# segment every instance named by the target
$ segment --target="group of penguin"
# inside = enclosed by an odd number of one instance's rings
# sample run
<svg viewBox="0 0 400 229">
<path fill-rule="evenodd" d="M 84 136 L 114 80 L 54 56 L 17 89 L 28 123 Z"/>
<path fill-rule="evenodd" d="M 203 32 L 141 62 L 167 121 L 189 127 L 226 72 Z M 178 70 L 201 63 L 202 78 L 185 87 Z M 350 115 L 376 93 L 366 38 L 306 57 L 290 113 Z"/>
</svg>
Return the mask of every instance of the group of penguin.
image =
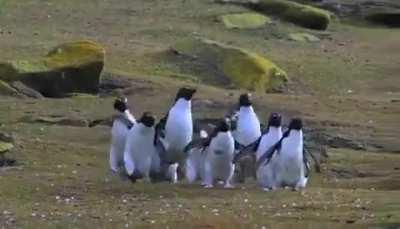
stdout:
<svg viewBox="0 0 400 229">
<path fill-rule="evenodd" d="M 232 188 L 235 168 L 243 157 L 250 156 L 255 158 L 255 174 L 257 182 L 264 191 L 288 187 L 297 190 L 305 188 L 309 175 L 309 164 L 303 144 L 302 120 L 297 118 L 291 120 L 287 129 L 283 131 L 281 114 L 274 113 L 270 115 L 266 129 L 262 132 L 260 123 L 252 105 L 250 94 L 246 93 L 240 96 L 238 106 L 234 113 L 221 119 L 210 134 L 203 129 L 197 138 L 193 137 L 193 126 L 191 100 L 197 89 L 182 87 L 177 93 L 174 103 L 164 118 L 157 123 L 155 117 L 149 112 L 144 112 L 138 121 L 129 111 L 126 98 L 119 98 L 115 100 L 114 107 L 116 114 L 113 119 L 111 134 L 111 142 L 109 163 L 112 171 L 128 178 L 134 182 L 139 178 L 149 182 L 167 180 L 177 184 L 179 175 L 185 176 L 189 183 L 193 183 L 199 180 L 205 188 L 211 188 L 218 184 L 223 184 L 225 188 Z"/>
</svg>

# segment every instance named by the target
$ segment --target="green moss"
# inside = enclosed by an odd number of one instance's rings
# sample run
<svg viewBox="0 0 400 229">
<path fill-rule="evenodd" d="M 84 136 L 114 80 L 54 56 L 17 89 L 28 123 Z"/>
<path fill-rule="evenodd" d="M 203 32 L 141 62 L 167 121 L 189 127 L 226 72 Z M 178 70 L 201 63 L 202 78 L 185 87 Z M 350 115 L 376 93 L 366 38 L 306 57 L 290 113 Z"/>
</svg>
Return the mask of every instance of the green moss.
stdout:
<svg viewBox="0 0 400 229">
<path fill-rule="evenodd" d="M 0 142 L 0 154 L 6 153 L 7 152 L 13 149 L 14 148 L 13 144 L 1 141 Z"/>
<path fill-rule="evenodd" d="M 225 86 L 231 86 L 239 88 L 244 88 L 249 90 L 264 91 L 272 91 L 280 89 L 287 81 L 286 73 L 269 60 L 259 55 L 240 48 L 230 46 L 206 39 L 188 39 L 177 44 L 174 48 L 177 52 L 190 57 L 195 57 L 205 69 L 217 69 L 217 72 L 213 72 L 214 76 L 214 82 L 219 82 Z"/>
<path fill-rule="evenodd" d="M 89 93 L 97 93 L 100 80 L 100 74 L 103 68 L 105 51 L 103 47 L 97 43 L 89 41 L 79 41 L 77 42 L 65 43 L 53 49 L 46 56 L 30 60 L 19 60 L 2 63 L 0 63 L 0 79 L 7 81 L 20 81 L 32 88 L 38 91 L 45 96 L 52 97 L 61 97 L 68 93 L 76 92 Z"/>
<path fill-rule="evenodd" d="M 237 14 L 230 14 L 221 16 L 221 20 L 227 28 L 232 29 L 232 28 L 243 29 L 251 29 L 258 28 L 263 26 L 267 23 L 271 23 L 271 19 L 268 17 L 260 14 L 254 13 L 239 13 Z"/>
<path fill-rule="evenodd" d="M 271 14 L 277 15 L 285 20 L 304 27 L 314 29 L 320 30 L 324 30 L 327 28 L 330 21 L 330 16 L 329 12 L 315 7 L 285 0 L 260 0 L 259 2 L 255 3 L 255 7 L 261 11 Z"/>
</svg>

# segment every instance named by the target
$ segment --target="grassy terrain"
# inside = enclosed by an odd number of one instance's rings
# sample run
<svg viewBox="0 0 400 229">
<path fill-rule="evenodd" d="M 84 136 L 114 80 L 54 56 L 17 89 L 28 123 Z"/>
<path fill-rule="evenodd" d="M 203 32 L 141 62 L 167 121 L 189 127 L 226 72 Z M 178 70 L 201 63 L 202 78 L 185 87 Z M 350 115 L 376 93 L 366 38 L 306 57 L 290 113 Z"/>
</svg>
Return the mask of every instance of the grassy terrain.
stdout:
<svg viewBox="0 0 400 229">
<path fill-rule="evenodd" d="M 160 117 L 166 112 L 179 86 L 189 84 L 198 87 L 197 102 L 211 101 L 217 106 L 207 107 L 194 104 L 194 116 L 216 118 L 224 114 L 235 103 L 240 92 L 197 83 L 195 74 L 183 74 L 175 63 L 164 57 L 169 47 L 188 36 L 199 36 L 238 46 L 265 55 L 287 72 L 290 81 L 286 94 L 254 94 L 255 107 L 262 121 L 266 120 L 271 111 L 283 112 L 286 123 L 291 116 L 302 116 L 306 121 L 307 127 L 320 128 L 329 133 L 341 135 L 366 143 L 380 146 L 357 151 L 345 148 L 328 148 L 329 159 L 321 174 L 313 173 L 309 187 L 303 192 L 284 191 L 268 193 L 260 191 L 254 182 L 239 185 L 233 190 L 204 190 L 198 185 L 179 184 L 175 186 L 165 183 L 152 185 L 140 183 L 133 185 L 108 174 L 108 160 L 109 128 L 102 126 L 91 128 L 27 123 L 20 120 L 27 116 L 75 116 L 90 120 L 110 116 L 113 97 L 93 97 L 35 100 L 0 97 L 0 130 L 14 133 L 16 137 L 15 157 L 18 161 L 17 167 L 0 168 L 0 226 L 7 228 L 94 228 L 151 227 L 161 228 L 291 228 L 394 228 L 400 225 L 400 145 L 398 141 L 400 134 L 399 114 L 400 88 L 400 30 L 362 24 L 348 23 L 335 18 L 325 33 L 309 30 L 273 18 L 273 23 L 259 29 L 244 30 L 228 29 L 217 19 L 220 15 L 250 11 L 238 5 L 215 4 L 210 0 L 154 0 L 148 1 L 116 0 L 100 1 L 0 0 L 0 60 L 27 59 L 42 55 L 59 43 L 81 39 L 90 39 L 103 43 L 107 51 L 105 71 L 130 76 L 135 83 L 133 92 L 128 95 L 134 114 L 138 117 L 144 110 L 151 110 Z M 301 43 L 288 40 L 288 33 L 308 32 L 323 39 L 318 43 Z"/>
</svg>

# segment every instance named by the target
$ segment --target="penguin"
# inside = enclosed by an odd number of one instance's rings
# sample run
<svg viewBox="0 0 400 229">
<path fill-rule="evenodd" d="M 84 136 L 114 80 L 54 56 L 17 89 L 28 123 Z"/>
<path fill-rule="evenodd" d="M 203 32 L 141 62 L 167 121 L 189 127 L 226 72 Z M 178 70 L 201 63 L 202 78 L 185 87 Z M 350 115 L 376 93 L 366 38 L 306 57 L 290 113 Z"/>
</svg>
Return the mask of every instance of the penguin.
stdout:
<svg viewBox="0 0 400 229">
<path fill-rule="evenodd" d="M 267 127 L 263 133 L 264 134 L 253 143 L 246 147 L 235 155 L 234 161 L 235 163 L 242 157 L 246 154 L 254 158 L 254 162 L 256 162 L 261 156 L 261 155 L 277 143 L 281 139 L 282 135 L 282 129 L 281 124 L 282 118 L 280 114 L 276 113 L 272 113 L 269 118 L 268 122 Z M 259 185 L 265 190 L 272 189 L 271 180 L 271 175 L 273 171 L 271 171 L 272 167 L 271 168 L 272 163 L 265 166 L 260 166 L 259 168 L 255 168 L 255 163 L 254 164 L 254 167 L 256 175 L 256 179 Z"/>
<path fill-rule="evenodd" d="M 232 178 L 234 174 L 235 165 L 233 164 L 234 150 L 235 150 L 234 141 L 230 128 L 230 121 L 227 119 L 223 119 L 225 120 L 221 121 L 209 138 L 209 139 L 204 146 L 205 150 L 204 167 L 204 174 L 203 183 L 205 184 L 204 188 L 212 188 L 216 180 L 220 180 L 224 182 L 224 188 L 232 188 Z"/>
<path fill-rule="evenodd" d="M 251 94 L 247 93 L 240 95 L 239 100 L 238 109 L 233 115 L 231 119 L 233 128 L 232 133 L 234 137 L 235 141 L 235 151 L 236 153 L 253 143 L 261 136 L 261 126 L 258 118 L 253 108 L 251 100 Z M 236 163 L 236 173 L 235 177 L 237 181 L 242 183 L 245 182 L 245 178 L 251 176 L 255 179 L 256 177 L 255 171 L 253 171 L 254 166 L 255 162 L 253 157 L 242 157 L 241 160 Z"/>
<path fill-rule="evenodd" d="M 261 135 L 261 128 L 259 120 L 253 108 L 252 103 L 250 97 L 252 96 L 248 93 L 246 93 L 239 96 L 239 110 L 237 114 L 236 129 L 234 132 L 235 140 L 238 144 L 245 147 L 257 140 Z"/>
<path fill-rule="evenodd" d="M 109 162 L 110 168 L 112 172 L 119 173 L 124 171 L 123 167 L 124 167 L 123 157 L 125 146 L 126 141 L 126 137 L 130 128 L 137 122 L 134 117 L 130 112 L 127 105 L 127 98 L 117 98 L 114 103 L 114 108 L 117 113 L 113 118 L 113 122 L 111 130 L 111 140 L 109 158 Z"/>
<path fill-rule="evenodd" d="M 205 130 L 201 130 L 198 138 L 197 139 L 193 139 L 192 142 L 185 147 L 184 152 L 188 154 L 188 156 L 186 160 L 185 169 L 185 176 L 187 180 L 190 184 L 196 181 L 197 180 L 203 180 L 204 178 L 204 165 L 205 155 L 204 151 L 207 144 L 209 140 L 207 139 L 209 138 L 208 134 Z"/>
<path fill-rule="evenodd" d="M 180 169 L 184 166 L 184 161 L 186 156 L 184 153 L 184 148 L 191 142 L 193 133 L 193 124 L 191 106 L 191 100 L 197 89 L 183 87 L 179 89 L 175 99 L 174 105 L 171 108 L 168 113 L 157 125 L 157 129 L 164 135 L 163 141 L 166 150 L 164 154 L 160 154 L 162 164 L 169 164 L 168 171 L 171 177 L 177 177 L 178 166 L 174 163 L 178 163 Z M 177 179 L 172 179 L 173 184 L 177 182 Z"/>
<path fill-rule="evenodd" d="M 124 163 L 126 171 L 128 176 L 133 182 L 140 178 L 144 178 L 146 182 L 151 182 L 150 173 L 153 170 L 158 170 L 159 166 L 156 165 L 159 161 L 157 149 L 155 143 L 156 133 L 154 125 L 155 125 L 155 117 L 149 112 L 144 112 L 140 119 L 138 121 L 129 131 L 127 137 L 124 154 Z"/>
<path fill-rule="evenodd" d="M 281 139 L 267 151 L 261 155 L 257 162 L 257 169 L 263 166 L 271 166 L 273 180 L 269 185 L 273 188 L 290 187 L 297 190 L 305 188 L 308 180 L 310 168 L 305 149 L 303 145 L 303 133 L 302 129 L 303 127 L 302 120 L 298 118 L 293 118 L 290 123 L 288 130 L 283 135 Z"/>
</svg>

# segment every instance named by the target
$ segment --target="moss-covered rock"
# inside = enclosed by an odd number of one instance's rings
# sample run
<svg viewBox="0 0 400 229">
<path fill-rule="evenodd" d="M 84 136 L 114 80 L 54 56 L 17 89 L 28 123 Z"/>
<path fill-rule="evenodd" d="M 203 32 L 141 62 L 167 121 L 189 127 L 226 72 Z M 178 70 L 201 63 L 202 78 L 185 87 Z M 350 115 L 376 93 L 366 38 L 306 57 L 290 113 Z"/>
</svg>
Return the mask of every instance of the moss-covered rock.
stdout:
<svg viewBox="0 0 400 229">
<path fill-rule="evenodd" d="M 221 16 L 220 19 L 227 28 L 232 29 L 252 29 L 259 28 L 263 26 L 267 23 L 268 23 L 272 22 L 270 18 L 261 14 L 255 13 L 239 13 L 235 14 L 229 14 Z"/>
<path fill-rule="evenodd" d="M 14 148 L 14 145 L 12 143 L 0 141 L 0 155 L 10 151 Z"/>
<path fill-rule="evenodd" d="M 255 8 L 260 11 L 269 14 L 277 15 L 284 20 L 288 21 L 293 23 L 307 28 L 321 30 L 325 30 L 330 22 L 330 14 L 328 11 L 311 6 L 298 3 L 286 0 L 260 0 L 253 3 Z"/>
<path fill-rule="evenodd" d="M 1 80 L 0 81 L 0 95 L 7 96 L 18 96 L 19 93 L 7 83 Z"/>
<path fill-rule="evenodd" d="M 311 34 L 305 33 L 291 33 L 293 34 L 289 34 L 289 39 L 294 41 L 305 42 L 317 42 L 321 40 L 317 37 Z"/>
<path fill-rule="evenodd" d="M 215 69 L 212 73 L 215 77 L 213 81 L 218 82 L 222 82 L 223 86 L 231 86 L 237 88 L 242 88 L 250 90 L 263 91 L 269 92 L 279 90 L 284 86 L 287 81 L 287 76 L 285 72 L 272 62 L 264 57 L 255 53 L 239 48 L 227 45 L 214 41 L 206 39 L 197 38 L 195 39 L 189 39 L 176 44 L 173 48 L 176 54 L 184 55 L 197 61 L 195 62 L 200 62 L 204 69 Z"/>
<path fill-rule="evenodd" d="M 99 89 L 100 76 L 104 65 L 104 60 L 105 50 L 100 44 L 89 41 L 80 41 L 78 42 L 65 43 L 59 46 L 50 51 L 46 56 L 31 60 L 22 60 L 12 61 L 4 63 L 0 63 L 0 79 L 10 82 L 15 81 L 20 81 L 29 87 L 39 92 L 46 97 L 61 97 L 68 93 L 76 92 L 91 93 L 97 93 Z"/>
</svg>

